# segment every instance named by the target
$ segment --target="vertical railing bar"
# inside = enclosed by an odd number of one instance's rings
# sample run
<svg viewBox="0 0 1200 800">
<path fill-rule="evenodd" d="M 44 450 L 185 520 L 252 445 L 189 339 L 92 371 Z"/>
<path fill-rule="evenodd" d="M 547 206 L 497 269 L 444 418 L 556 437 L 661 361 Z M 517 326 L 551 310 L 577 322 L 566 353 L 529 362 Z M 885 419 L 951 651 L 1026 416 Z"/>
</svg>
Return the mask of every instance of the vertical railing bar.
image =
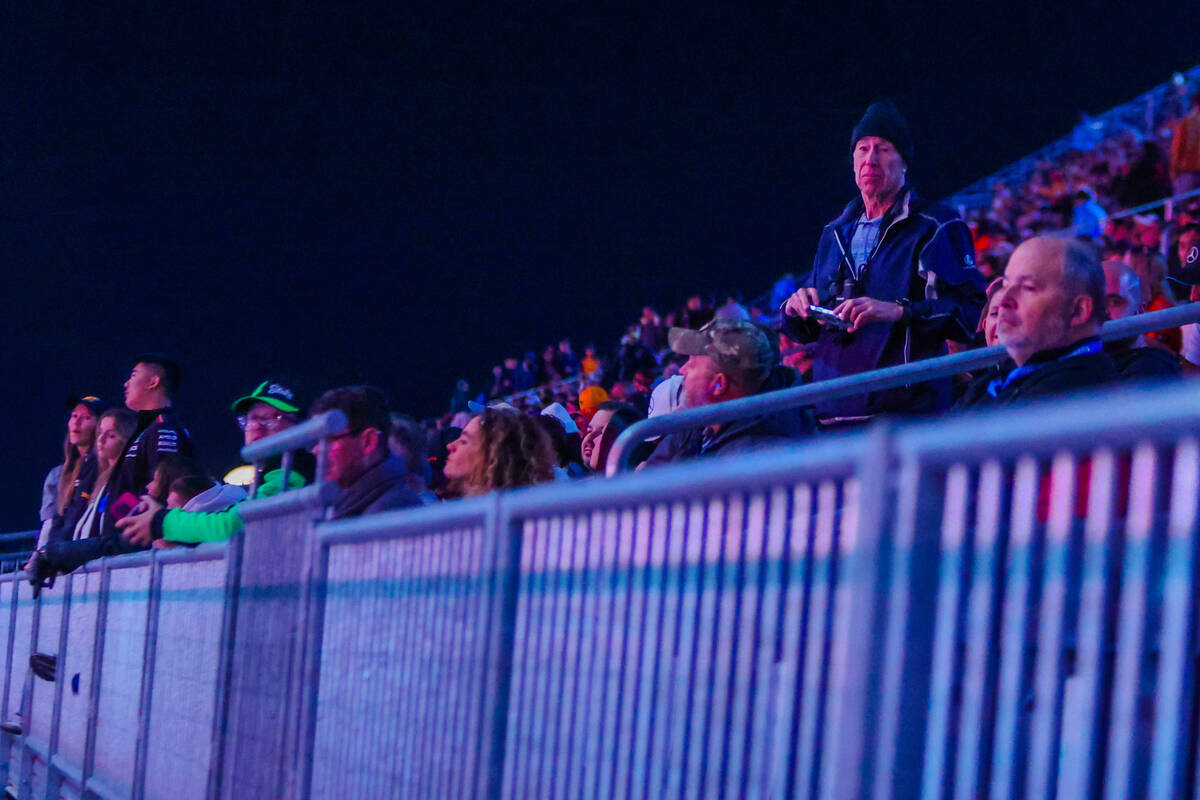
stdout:
<svg viewBox="0 0 1200 800">
<path fill-rule="evenodd" d="M 538 585 L 537 560 L 545 540 L 539 528 L 539 521 L 531 517 L 523 517 L 520 524 L 522 531 L 522 548 L 518 555 L 519 591 L 514 610 L 514 628 L 508 713 L 504 723 L 508 730 L 504 768 L 505 796 L 511 798 L 525 797 L 525 791 L 521 785 L 530 755 L 521 741 L 526 735 L 524 728 L 532 699 L 528 696 L 535 691 L 536 671 L 534 664 L 538 656 L 538 646 L 531 641 L 531 631 L 535 631 L 542 609 L 533 596 Z M 522 602 L 521 595 L 527 598 Z"/>
<path fill-rule="evenodd" d="M 1185 690 L 1189 653 L 1189 613 L 1196 613 L 1189 606 L 1194 593 L 1196 576 L 1197 488 L 1200 484 L 1200 470 L 1197 440 L 1192 436 L 1177 442 L 1174 463 L 1163 594 L 1163 619 L 1161 629 L 1161 656 L 1156 683 L 1153 748 L 1150 759 L 1149 798 L 1161 800 L 1178 796 L 1182 789 L 1182 763 L 1188 741 L 1187 716 L 1180 711 L 1191 706 L 1190 693 Z"/>
<path fill-rule="evenodd" d="M 820 696 L 825 670 L 824 659 L 830 632 L 829 620 L 834 578 L 833 563 L 835 556 L 834 523 L 830 508 L 836 496 L 836 488 L 831 481 L 822 481 L 817 488 L 815 501 L 809 513 L 816 517 L 811 529 L 810 576 L 806 590 L 809 599 L 806 604 L 807 626 L 805 638 L 799 643 L 803 650 L 803 660 L 798 666 L 799 695 L 796 699 L 799 709 L 797 720 L 798 729 L 797 754 L 794 759 L 791 796 L 809 797 L 817 780 L 820 755 L 818 751 Z"/>
<path fill-rule="evenodd" d="M 746 606 L 737 635 L 739 657 L 733 674 L 739 678 L 735 683 L 731 676 L 730 746 L 737 750 L 736 756 L 730 755 L 724 789 L 726 797 L 740 797 L 746 794 L 750 779 L 749 767 L 754 749 L 761 745 L 757 736 L 761 731 L 753 722 L 753 713 L 761 687 L 763 671 L 759 669 L 759 654 L 764 650 L 762 631 L 765 616 L 769 613 L 764 605 L 770 590 L 766 582 L 777 565 L 771 563 L 767 517 L 770 487 L 754 490 L 745 500 L 744 538 L 740 560 L 739 592 L 744 599 L 746 591 L 752 591 L 752 600 L 740 604 Z"/>
<path fill-rule="evenodd" d="M 575 750 L 572 725 L 575 719 L 575 705 L 581 678 L 577 663 L 582 649 L 583 626 L 580 613 L 576 608 L 576 596 L 581 608 L 583 603 L 583 587 L 587 566 L 580 530 L 580 516 L 569 513 L 563 517 L 563 537 L 570 540 L 571 549 L 563 567 L 566 574 L 566 587 L 563 606 L 563 650 L 559 652 L 558 671 L 561 676 L 558 686 L 558 716 L 556 749 L 553 757 L 554 768 L 550 776 L 550 796 L 560 796 L 559 782 L 570 788 L 571 774 L 571 752 Z M 575 651 L 575 662 L 568 663 L 572 647 Z"/>
<path fill-rule="evenodd" d="M 8 721 L 14 716 L 10 708 L 10 688 L 13 683 L 15 634 L 18 603 L 18 580 L 14 578 L 6 581 L 10 586 L 9 613 L 9 623 L 7 635 L 3 695 L 3 707 L 4 721 Z M 8 786 L 11 770 L 11 741 L 16 735 L 7 733 L 0 733 L 0 741 L 6 745 L 0 757 L 2 764 L 0 768 L 0 776 L 3 780 L 3 786 Z M 22 719 L 22 735 L 27 723 Z"/>
<path fill-rule="evenodd" d="M 437 719 L 433 726 L 439 738 L 438 745 L 434 748 L 433 771 L 429 785 L 429 797 L 445 797 L 450 795 L 448 785 L 452 772 L 459 772 L 467 766 L 457 761 L 457 749 L 455 745 L 460 733 L 457 724 L 457 698 L 460 693 L 460 677 L 448 668 L 444 657 L 439 654 L 439 669 L 434 692 L 444 700 L 437 708 Z M 453 658 L 461 657 L 461 635 L 463 627 L 457 618 L 460 608 L 457 584 L 464 579 L 464 567 L 470 564 L 470 545 L 462 546 L 465 529 L 439 533 L 443 546 L 440 574 L 442 607 L 436 619 L 442 620 L 450 635 L 438 647 L 446 647 Z M 450 696 L 455 698 L 454 702 L 445 701 Z"/>
<path fill-rule="evenodd" d="M 307 799 L 311 796 L 319 699 L 321 657 L 326 609 L 329 547 L 318 536 L 312 535 L 308 544 L 312 550 L 313 565 L 307 600 L 310 610 L 301 640 L 305 647 L 304 668 L 301 678 L 300 707 L 298 782 L 298 797 Z M 285 454 L 285 459 L 290 460 L 291 451 Z M 283 485 L 286 490 L 286 473 Z"/>
<path fill-rule="evenodd" d="M 826 730 L 828 745 L 822 753 L 820 791 L 825 800 L 858 797 L 869 780 L 874 765 L 865 745 L 867 739 L 866 718 L 869 709 L 879 707 L 871 683 L 882 655 L 871 644 L 876 622 L 877 600 L 887 595 L 878 585 L 879 563 L 885 531 L 885 505 L 889 496 L 889 479 L 893 466 L 893 441 L 890 429 L 883 424 L 868 432 L 872 444 L 856 466 L 854 479 L 857 492 L 854 523 L 849 532 L 854 541 L 845 542 L 845 530 L 838 548 L 847 557 L 839 568 L 829 661 L 830 688 Z"/>
<path fill-rule="evenodd" d="M 778 615 L 778 593 L 783 591 L 782 561 L 782 541 L 775 523 L 779 504 L 787 505 L 778 486 L 766 486 L 757 494 L 758 504 L 752 504 L 762 533 L 761 545 L 758 550 L 759 568 L 756 618 L 753 630 L 750 667 L 752 680 L 747 706 L 745 710 L 748 740 L 738 782 L 726 788 L 729 796 L 764 795 L 770 790 L 765 779 L 772 749 L 776 743 L 773 737 L 775 719 L 779 711 L 778 676 L 774 661 Z"/>
<path fill-rule="evenodd" d="M 84 763 L 81 771 L 83 783 L 80 790 L 86 794 L 88 782 L 92 775 L 94 768 L 99 703 L 108 606 L 111 583 L 111 572 L 109 559 L 102 559 L 100 585 L 97 602 L 96 631 L 93 639 L 92 672 L 89 690 L 89 701 L 85 744 Z"/>
<path fill-rule="evenodd" d="M 660 604 L 658 630 L 651 693 L 653 701 L 647 726 L 646 765 L 643 798 L 663 797 L 667 790 L 673 741 L 671 734 L 674 730 L 677 662 L 676 641 L 680 633 L 680 608 L 687 575 L 685 532 L 688 505 L 677 500 L 657 506 L 663 522 L 654 529 L 664 540 L 661 548 L 664 583 Z"/>
<path fill-rule="evenodd" d="M 47 750 L 47 793 L 52 794 L 58 791 L 58 778 L 52 763 L 57 752 L 61 719 L 61 710 L 63 695 L 64 680 L 55 680 L 50 740 Z M 65 666 L 74 581 L 74 574 L 61 577 L 65 584 L 63 592 L 63 604 L 57 653 L 61 663 Z"/>
<path fill-rule="evenodd" d="M 582 745 L 577 746 L 577 730 L 585 730 L 580 707 L 589 683 L 583 679 L 584 652 L 588 649 L 589 634 L 594 634 L 595 627 L 588 622 L 588 611 L 595 593 L 594 583 L 599 574 L 592 566 L 593 530 L 594 526 L 592 517 L 586 513 L 577 513 L 575 526 L 577 539 L 580 535 L 579 528 L 583 528 L 583 544 L 579 551 L 574 566 L 580 573 L 580 599 L 578 615 L 579 631 L 573 673 L 575 677 L 572 688 L 572 698 L 569 704 L 571 712 L 567 740 L 569 744 L 563 768 L 566 779 L 566 796 L 580 797 L 583 791 L 585 760 Z M 576 782 L 576 771 L 580 777 Z"/>
<path fill-rule="evenodd" d="M 147 767 L 147 755 L 152 707 L 159 610 L 161 597 L 162 565 L 157 559 L 158 550 L 151 550 L 150 555 L 146 621 L 142 655 L 141 681 L 138 714 L 138 726 L 134 754 L 134 770 L 132 786 L 134 800 L 141 800 L 145 793 L 144 786 Z"/>
<path fill-rule="evenodd" d="M 707 533 L 707 507 L 701 499 L 688 502 L 685 531 L 683 537 L 685 574 L 680 589 L 680 604 L 677 616 L 677 630 L 672 669 L 673 699 L 671 707 L 675 716 L 668 741 L 668 762 L 670 766 L 666 788 L 669 796 L 686 797 L 690 734 L 694 707 L 692 701 L 697 668 L 696 650 L 699 638 L 698 621 L 700 617 L 705 571 L 705 545 Z"/>
<path fill-rule="evenodd" d="M 465 750 L 479 721 L 473 720 L 467 705 L 483 690 L 484 650 L 481 646 L 478 624 L 482 616 L 480 602 L 484 595 L 482 588 L 485 584 L 483 576 L 488 568 L 485 532 L 473 525 L 463 528 L 461 533 L 468 543 L 463 578 L 467 585 L 462 602 L 461 627 L 455 650 L 476 667 L 467 681 L 460 680 L 460 689 L 455 694 L 453 713 L 455 719 L 463 721 L 458 735 Z M 467 798 L 469 790 L 467 776 L 479 771 L 478 764 L 474 763 L 469 755 L 463 769 L 452 773 L 444 795 Z"/>
<path fill-rule="evenodd" d="M 415 738 L 411 760 L 414 770 L 413 785 L 414 797 L 429 797 L 429 785 L 425 782 L 430 770 L 429 751 L 437 731 L 433 724 L 434 708 L 441 704 L 442 699 L 433 689 L 433 677 L 429 665 L 423 658 L 414 660 L 413 680 L 410 685 L 418 692 L 415 706 L 417 719 L 422 720 L 425 726 Z M 421 565 L 421 582 L 428 587 L 422 598 L 425 604 L 423 618 L 414 628 L 414 640 L 407 649 L 414 654 L 420 654 L 428 619 L 441 619 L 438 606 L 441 601 L 440 588 L 441 560 L 444 550 L 444 532 L 440 531 L 420 539 Z"/>
<path fill-rule="evenodd" d="M 397 684 L 402 697 L 406 689 L 416 686 L 422 666 L 415 644 L 420 637 L 423 609 L 420 604 L 425 599 L 415 594 L 404 600 L 406 608 L 392 628 L 399 652 L 403 654 L 401 665 L 397 672 Z M 413 793 L 418 779 L 417 772 L 419 765 L 416 753 L 422 733 L 415 725 L 409 725 L 402 740 L 396 742 L 389 767 L 394 765 L 398 792 Z M 406 545 L 387 555 L 387 559 L 394 559 L 397 572 L 414 585 L 418 583 L 426 569 L 427 538 L 406 540 Z M 418 706 L 424 698 L 412 698 L 404 697 L 404 701 Z M 383 605 L 376 599 L 376 609 Z M 381 691 L 382 687 L 376 685 L 375 689 Z"/>
<path fill-rule="evenodd" d="M 501 601 L 497 658 L 498 670 L 496 683 L 492 696 L 496 702 L 489 755 L 489 800 L 500 800 L 506 755 L 508 710 L 510 699 L 515 629 L 520 581 L 520 570 L 523 534 L 520 518 L 514 518 L 505 504 L 498 499 L 499 506 L 497 524 L 498 537 L 505 548 L 501 586 Z"/>
<path fill-rule="evenodd" d="M 698 683 L 702 680 L 711 684 L 713 668 L 712 645 L 719 616 L 713 585 L 719 580 L 721 536 L 718 520 L 723 519 L 726 505 L 718 498 L 710 496 L 705 503 L 704 530 L 701 547 L 698 598 L 694 623 L 695 629 L 691 655 L 692 665 L 688 689 L 688 709 L 689 723 L 684 751 L 683 790 L 686 796 L 703 797 L 703 791 L 695 789 L 697 782 L 703 787 L 704 762 L 702 757 L 709 715 L 709 702 L 696 699 L 706 697 L 705 685 Z"/>
<path fill-rule="evenodd" d="M 561 620 L 563 645 L 555 669 L 558 675 L 556 698 L 557 721 L 555 725 L 555 747 L 551 763 L 555 766 L 551 771 L 547 794 L 552 797 L 559 796 L 558 784 L 561 776 L 564 783 L 569 780 L 569 773 L 565 766 L 568 762 L 567 755 L 571 749 L 570 728 L 572 705 L 567 699 L 568 676 L 572 674 L 568 665 L 568 657 L 573 645 L 578 652 L 579 647 L 578 640 L 580 625 L 579 615 L 573 612 L 573 600 L 576 591 L 577 563 L 579 537 L 576 515 L 568 514 L 561 518 L 560 526 L 563 542 L 560 551 L 558 568 L 564 573 L 564 586 L 560 615 L 556 615 L 556 628 Z M 577 674 L 570 683 L 573 691 L 578 680 Z M 566 545 L 569 540 L 570 551 L 566 553 Z"/>
<path fill-rule="evenodd" d="M 614 745 L 609 778 L 610 797 L 617 798 L 627 795 L 620 794 L 628 783 L 621 767 L 632 754 L 630 746 L 633 742 L 623 739 L 627 717 L 626 710 L 627 668 L 631 662 L 639 662 L 634 664 L 634 686 L 628 692 L 631 707 L 636 694 L 637 671 L 640 666 L 640 653 L 631 657 L 631 634 L 635 600 L 644 605 L 645 591 L 634 593 L 635 576 L 639 574 L 639 534 L 638 515 L 634 509 L 624 507 L 619 513 L 618 531 L 625 533 L 623 538 L 627 540 L 627 556 L 617 574 L 623 575 L 624 588 L 618 587 L 618 592 L 623 598 L 623 612 L 620 626 L 621 640 L 619 666 L 616 683 L 616 702 L 613 714 L 613 739 Z M 648 567 L 643 559 L 641 563 L 641 573 L 644 580 Z"/>
<path fill-rule="evenodd" d="M 223 797 L 223 776 L 229 719 L 230 682 L 233 664 L 233 651 L 238 601 L 244 532 L 239 532 L 225 543 L 225 584 L 223 588 L 224 600 L 218 646 L 218 660 L 213 709 L 213 720 L 211 736 L 209 775 L 206 795 L 211 798 Z"/>
<path fill-rule="evenodd" d="M 1068 559 L 1076 486 L 1076 463 L 1073 455 L 1063 452 L 1054 457 L 1051 472 L 1050 516 L 1046 530 L 1036 659 L 1034 677 L 1034 704 L 1030 728 L 1029 767 L 1026 778 L 1026 796 L 1039 797 L 1050 794 L 1054 784 L 1056 725 L 1061 709 L 1061 658 L 1063 619 L 1066 605 Z"/>
<path fill-rule="evenodd" d="M 1131 475 L 1130 504 L 1126 529 L 1126 542 L 1117 630 L 1117 650 L 1113 686 L 1112 717 L 1106 766 L 1104 797 L 1108 800 L 1129 796 L 1133 788 L 1130 784 L 1133 770 L 1132 739 L 1136 729 L 1138 691 L 1140 679 L 1145 622 L 1147 578 L 1152 520 L 1154 511 L 1157 458 L 1154 445 L 1141 443 L 1135 450 Z"/>
<path fill-rule="evenodd" d="M 493 690 L 502 684 L 500 673 L 503 666 L 501 647 L 500 626 L 496 618 L 502 615 L 505 603 L 502 593 L 505 587 L 504 559 L 509 543 L 501 529 L 500 493 L 495 493 L 488 506 L 482 526 L 485 545 L 485 572 L 487 577 L 481 592 L 483 596 L 484 640 L 481 662 L 483 666 L 480 678 L 481 690 L 478 697 L 479 719 L 474 762 L 477 766 L 474 793 L 476 800 L 487 800 L 493 792 L 493 758 L 492 749 L 495 737 L 492 730 L 496 719 L 496 710 L 492 705 L 501 702 Z"/>
<path fill-rule="evenodd" d="M 981 791 L 979 769 L 986 713 L 985 709 L 994 613 L 993 600 L 996 590 L 996 571 L 999 566 L 1000 514 L 1002 499 L 1003 468 L 996 460 L 987 460 L 980 469 L 976 504 L 977 517 L 973 548 L 971 585 L 968 603 L 962 709 L 959 724 L 954 793 L 955 800 L 970 800 L 979 796 Z"/>
<path fill-rule="evenodd" d="M 1097 712 L 1101 704 L 1101 677 L 1104 671 L 1108 582 L 1116 478 L 1115 455 L 1111 449 L 1101 448 L 1092 453 L 1087 516 L 1084 527 L 1084 547 L 1080 576 L 1078 638 L 1075 676 L 1069 680 L 1077 681 L 1075 719 L 1069 719 L 1065 705 L 1062 726 L 1063 743 L 1060 747 L 1060 771 L 1056 795 L 1063 800 L 1083 800 L 1091 794 L 1093 766 L 1102 743 Z"/>
<path fill-rule="evenodd" d="M 989 793 L 991 800 L 1009 800 L 1013 795 L 1017 754 L 1018 718 L 1020 711 L 1028 593 L 1031 580 L 1034 514 L 1037 506 L 1038 468 L 1033 456 L 1023 456 L 1018 460 L 1015 472 L 1008 552 L 1002 618 L 996 726 L 993 758 L 994 762 Z"/>
<path fill-rule="evenodd" d="M 533 584 L 526 593 L 526 613 L 532 633 L 525 648 L 529 680 L 523 680 L 523 699 L 520 713 L 528 714 L 529 724 L 525 726 L 517 722 L 514 729 L 522 735 L 542 725 L 541 734 L 544 738 L 548 730 L 546 676 L 540 666 L 549 663 L 553 632 L 554 605 L 557 586 L 552 583 L 558 576 L 551 564 L 552 540 L 549 521 L 546 517 L 540 516 L 532 524 L 537 536 L 532 549 L 529 572 Z M 541 770 L 546 767 L 545 751 L 528 746 L 522 748 L 522 767 L 525 788 L 520 796 L 531 798 L 540 797 Z M 531 744 L 538 738 L 532 736 L 527 740 Z"/>
<path fill-rule="evenodd" d="M 957 626 L 959 613 L 961 580 L 966 560 L 964 556 L 968 485 L 970 476 L 966 466 L 956 463 L 948 471 L 945 483 L 938 584 L 936 594 L 929 717 L 926 729 L 924 763 L 921 794 L 923 800 L 940 800 L 944 786 L 948 783 L 946 773 L 951 736 L 950 719 L 956 650 L 959 634 Z M 904 546 L 897 540 L 897 549 Z"/>
<path fill-rule="evenodd" d="M 563 566 L 563 555 L 565 536 L 561 517 L 556 515 L 547 520 L 546 590 L 550 593 L 548 614 L 549 620 L 545 655 L 538 660 L 547 666 L 543 673 L 543 682 L 539 693 L 543 701 L 538 716 L 543 726 L 543 741 L 548 743 L 538 750 L 538 764 L 533 797 L 553 795 L 549 790 L 557 765 L 554 755 L 554 745 L 559 738 L 558 721 L 559 715 L 558 694 L 561 687 L 562 675 L 555 658 L 556 653 L 561 652 L 563 647 L 555 648 L 555 641 L 565 645 L 564 619 L 561 611 L 566 602 L 563 586 L 569 579 L 569 571 Z"/>
<path fill-rule="evenodd" d="M 23 698 L 27 698 L 26 705 L 26 717 L 23 723 L 20 748 L 21 756 L 20 774 L 18 781 L 18 791 L 32 791 L 32 763 L 34 756 L 29 740 L 35 713 L 35 705 L 33 701 L 35 687 L 33 671 L 27 668 L 23 693 Z M 40 594 L 31 600 L 32 610 L 29 653 L 31 657 L 37 651 L 42 602 Z"/>
<path fill-rule="evenodd" d="M 623 789 L 627 798 L 635 797 L 635 778 L 641 778 L 639 785 L 643 798 L 649 777 L 650 729 L 654 722 L 657 699 L 656 693 L 659 662 L 659 642 L 662 635 L 663 602 L 668 588 L 665 548 L 665 536 L 659 534 L 656 523 L 660 506 L 647 505 L 639 509 L 639 556 L 644 567 L 642 590 L 643 596 L 639 629 L 637 677 L 632 704 L 630 756 Z"/>
<path fill-rule="evenodd" d="M 605 509 L 603 572 L 606 580 L 606 587 L 603 616 L 604 644 L 600 650 L 601 666 L 601 678 L 599 682 L 599 704 L 597 710 L 599 729 L 596 737 L 598 758 L 594 764 L 597 779 L 590 785 L 596 790 L 595 798 L 609 797 L 603 791 L 605 778 L 609 772 L 603 768 L 611 753 L 606 751 L 608 722 L 612 701 L 609 682 L 614 656 L 614 640 L 617 626 L 616 615 L 619 577 L 621 573 L 620 530 L 620 512 L 610 507 Z"/>
<path fill-rule="evenodd" d="M 706 786 L 715 784 L 717 793 L 722 793 L 729 777 L 730 748 L 737 745 L 729 738 L 737 695 L 738 660 L 739 648 L 753 648 L 740 636 L 744 613 L 743 609 L 745 569 L 745 547 L 747 536 L 745 528 L 746 497 L 741 489 L 726 494 L 725 518 L 721 549 L 722 577 L 716 588 L 717 607 L 722 611 L 716 633 L 714 681 L 715 691 L 710 705 L 713 719 L 710 725 Z"/>
</svg>

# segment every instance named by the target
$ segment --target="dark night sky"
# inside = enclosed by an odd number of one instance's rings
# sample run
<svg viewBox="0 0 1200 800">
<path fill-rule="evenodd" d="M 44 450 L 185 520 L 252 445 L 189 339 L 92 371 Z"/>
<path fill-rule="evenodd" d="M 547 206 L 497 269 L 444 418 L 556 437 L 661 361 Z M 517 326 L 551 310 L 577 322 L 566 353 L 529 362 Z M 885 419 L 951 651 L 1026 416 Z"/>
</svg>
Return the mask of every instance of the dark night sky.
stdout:
<svg viewBox="0 0 1200 800">
<path fill-rule="evenodd" d="M 563 1 L 536 6 L 451 4 L 204 9 L 121 4 L 120 10 L 47 4 L 0 10 L 6 43 L 0 92 L 4 197 L 0 230 L 10 278 L 3 327 L 8 395 L 0 531 L 34 527 L 41 477 L 60 457 L 67 394 L 87 390 L 118 401 L 131 354 L 152 348 L 176 354 L 185 369 L 179 404 L 211 469 L 232 467 L 239 439 L 227 403 L 269 371 L 284 371 L 309 391 L 365 379 L 387 388 L 400 408 L 422 416 L 440 411 L 460 373 L 478 381 L 497 359 L 566 335 L 610 346 L 645 301 L 667 308 L 692 291 L 762 290 L 785 268 L 805 268 L 821 226 L 851 196 L 848 133 L 870 99 L 890 95 L 910 117 L 917 149 L 910 175 L 925 195 L 943 196 L 1069 131 L 1083 110 L 1098 113 L 1196 63 L 1195 29 L 1146 4 L 981 4 L 765 3 L 751 9 L 700 2 L 671 11 Z"/>
</svg>

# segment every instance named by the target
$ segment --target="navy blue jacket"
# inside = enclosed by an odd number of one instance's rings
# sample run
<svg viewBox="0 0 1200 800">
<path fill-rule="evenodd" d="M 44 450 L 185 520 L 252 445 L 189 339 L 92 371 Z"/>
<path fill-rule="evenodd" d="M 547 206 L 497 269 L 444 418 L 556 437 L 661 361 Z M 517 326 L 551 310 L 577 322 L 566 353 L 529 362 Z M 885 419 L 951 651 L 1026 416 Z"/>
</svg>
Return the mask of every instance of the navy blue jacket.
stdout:
<svg viewBox="0 0 1200 800">
<path fill-rule="evenodd" d="M 849 253 L 854 227 L 865 209 L 860 196 L 850 203 L 840 216 L 825 226 L 819 242 L 812 272 L 800 285 L 817 289 L 822 305 L 832 307 L 846 277 L 857 277 L 860 296 L 907 304 L 904 316 L 899 322 L 873 322 L 852 335 L 823 327 L 814 320 L 783 316 L 788 335 L 801 343 L 816 342 L 812 377 L 815 382 L 946 354 L 945 340 L 971 342 L 985 299 L 985 281 L 976 268 L 972 234 L 953 209 L 941 204 L 923 205 L 913 190 L 906 188 L 884 217 L 880 239 L 861 275 Z M 833 401 L 817 406 L 817 415 L 824 420 L 859 419 L 881 413 L 920 413 L 945 409 L 951 404 L 951 382 L 947 379 Z"/>
</svg>

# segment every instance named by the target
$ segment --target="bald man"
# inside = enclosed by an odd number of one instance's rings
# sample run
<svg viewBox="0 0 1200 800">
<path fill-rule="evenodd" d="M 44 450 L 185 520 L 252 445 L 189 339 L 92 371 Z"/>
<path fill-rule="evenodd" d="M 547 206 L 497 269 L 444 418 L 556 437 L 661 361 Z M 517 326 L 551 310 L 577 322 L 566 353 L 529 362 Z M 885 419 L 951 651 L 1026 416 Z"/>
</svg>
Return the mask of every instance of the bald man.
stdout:
<svg viewBox="0 0 1200 800">
<path fill-rule="evenodd" d="M 1181 373 L 1180 366 L 1174 354 L 1164 347 L 1148 344 L 1142 336 L 1105 342 L 1104 349 L 1113 360 L 1122 381 L 1127 382 L 1168 379 L 1178 377 Z M 1141 280 L 1127 264 L 1117 260 L 1109 260 L 1102 263 L 1105 279 L 1105 298 L 1109 319 L 1120 319 L 1143 313 Z"/>
<path fill-rule="evenodd" d="M 1007 351 L 1011 361 L 1003 366 L 999 376 L 985 375 L 970 383 L 958 405 L 959 409 L 1001 406 L 1104 385 L 1118 380 L 1116 366 L 1101 344 L 1098 330 L 1107 317 L 1104 273 L 1093 248 L 1076 240 L 1045 236 L 1032 238 L 1015 249 L 1005 272 L 1004 285 L 992 301 L 999 306 L 996 328 L 997 338 Z"/>
</svg>

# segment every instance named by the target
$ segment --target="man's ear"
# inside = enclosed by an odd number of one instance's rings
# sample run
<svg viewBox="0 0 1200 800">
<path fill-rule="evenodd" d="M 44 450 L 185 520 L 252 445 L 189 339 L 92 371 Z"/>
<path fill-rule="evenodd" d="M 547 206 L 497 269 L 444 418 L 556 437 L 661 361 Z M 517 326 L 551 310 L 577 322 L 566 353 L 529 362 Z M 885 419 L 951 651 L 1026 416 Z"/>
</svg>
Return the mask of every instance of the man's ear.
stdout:
<svg viewBox="0 0 1200 800">
<path fill-rule="evenodd" d="M 162 384 L 162 377 L 155 372 L 151 371 L 149 379 L 147 381 L 147 388 L 152 389 L 160 388 Z"/>
<path fill-rule="evenodd" d="M 730 384 L 728 377 L 723 373 L 716 373 L 710 382 L 710 394 L 715 398 L 720 398 L 727 394 Z"/>
<path fill-rule="evenodd" d="M 380 446 L 382 439 L 382 434 L 377 428 L 366 428 L 360 435 L 360 442 L 364 454 L 368 454 L 372 453 Z"/>
<path fill-rule="evenodd" d="M 1092 298 L 1086 295 L 1077 295 L 1073 301 L 1069 321 L 1070 326 L 1074 327 L 1085 324 L 1092 319 L 1095 310 Z"/>
</svg>

